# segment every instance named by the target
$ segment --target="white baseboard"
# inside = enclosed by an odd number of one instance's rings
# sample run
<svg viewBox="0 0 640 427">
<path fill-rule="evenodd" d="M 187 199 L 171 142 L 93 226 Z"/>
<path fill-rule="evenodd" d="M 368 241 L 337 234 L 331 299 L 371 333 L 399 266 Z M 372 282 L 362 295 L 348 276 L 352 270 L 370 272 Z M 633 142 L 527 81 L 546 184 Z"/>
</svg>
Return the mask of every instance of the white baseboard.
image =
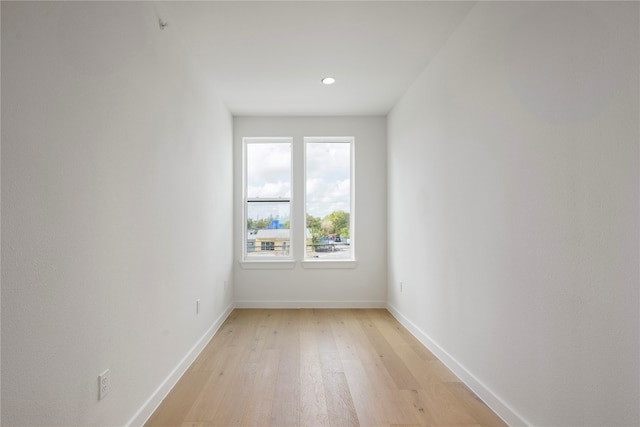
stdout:
<svg viewBox="0 0 640 427">
<path fill-rule="evenodd" d="M 146 422 L 186 371 L 195 360 L 234 309 L 234 305 L 230 304 L 205 333 L 193 346 L 173 370 L 131 419 L 127 422 L 126 426 L 131 427 L 142 426 Z"/>
<path fill-rule="evenodd" d="M 246 301 L 235 301 L 235 308 L 260 308 L 277 309 L 288 308 L 292 309 L 297 308 L 386 308 L 386 301 L 250 301 L 244 300 Z"/>
<path fill-rule="evenodd" d="M 433 340 L 416 325 L 399 311 L 391 304 L 386 305 L 387 310 L 450 370 L 501 418 L 511 427 L 532 425 L 527 422 L 499 397 L 489 389 L 463 366 L 458 362 Z"/>
</svg>

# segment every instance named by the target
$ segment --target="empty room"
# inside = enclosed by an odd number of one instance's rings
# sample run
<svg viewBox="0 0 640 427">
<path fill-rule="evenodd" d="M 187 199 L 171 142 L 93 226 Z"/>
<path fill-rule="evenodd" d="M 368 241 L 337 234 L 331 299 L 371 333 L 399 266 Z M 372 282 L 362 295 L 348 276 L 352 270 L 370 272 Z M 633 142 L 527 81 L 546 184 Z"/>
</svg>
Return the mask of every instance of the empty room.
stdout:
<svg viewBox="0 0 640 427">
<path fill-rule="evenodd" d="M 640 3 L 635 1 L 507 2 L 479 1 L 1 1 L 1 27 L 1 418 L 1 426 L 484 426 L 640 426 Z"/>
</svg>

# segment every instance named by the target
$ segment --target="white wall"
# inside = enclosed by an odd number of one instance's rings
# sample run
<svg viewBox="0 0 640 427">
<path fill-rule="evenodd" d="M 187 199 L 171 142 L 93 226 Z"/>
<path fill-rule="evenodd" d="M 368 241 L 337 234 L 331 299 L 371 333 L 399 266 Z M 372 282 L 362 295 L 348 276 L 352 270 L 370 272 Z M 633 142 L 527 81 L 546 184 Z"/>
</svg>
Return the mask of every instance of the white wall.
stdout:
<svg viewBox="0 0 640 427">
<path fill-rule="evenodd" d="M 530 3 L 479 2 L 446 45 L 389 115 L 388 129 L 389 261 L 389 308 L 440 355 L 511 423 L 551 426 L 640 425 L 639 272 L 639 68 L 639 4 L 606 2 Z"/>
<path fill-rule="evenodd" d="M 242 242 L 242 190 L 241 186 L 242 162 L 242 137 L 293 137 L 293 144 L 302 144 L 304 136 L 355 136 L 355 241 L 357 265 L 354 269 L 304 269 L 298 261 L 294 269 L 265 270 L 243 269 L 239 262 L 242 258 L 242 245 L 236 244 L 234 270 L 234 299 L 239 307 L 357 307 L 384 306 L 386 299 L 386 126 L 386 117 L 234 117 L 235 211 L 235 242 Z M 303 186 L 299 185 L 294 191 L 294 200 L 303 200 Z M 302 168 L 294 168 L 294 178 L 302 183 Z M 303 212 L 299 209 L 298 214 L 303 218 Z M 300 156 L 298 166 L 304 159 Z"/>
<path fill-rule="evenodd" d="M 186 55 L 172 26 L 160 32 L 154 4 L 142 2 L 77 2 L 2 3 L 2 425 L 120 425 L 142 422 L 179 372 L 170 373 L 210 334 L 232 304 L 230 288 L 232 255 L 223 242 L 232 242 L 232 119 L 215 94 L 207 78 Z M 98 374 L 110 368 L 112 392 L 103 400 L 97 401 Z M 195 314 L 195 299 L 201 299 L 201 314 Z"/>
</svg>

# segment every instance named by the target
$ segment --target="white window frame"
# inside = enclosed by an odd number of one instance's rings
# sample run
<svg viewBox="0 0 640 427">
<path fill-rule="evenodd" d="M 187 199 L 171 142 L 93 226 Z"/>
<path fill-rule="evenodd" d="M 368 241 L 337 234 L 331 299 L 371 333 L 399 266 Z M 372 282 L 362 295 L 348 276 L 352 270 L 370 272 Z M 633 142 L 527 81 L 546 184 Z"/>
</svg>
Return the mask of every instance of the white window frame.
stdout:
<svg viewBox="0 0 640 427">
<path fill-rule="evenodd" d="M 242 246 L 240 264 L 242 269 L 294 269 L 298 261 L 304 269 L 352 269 L 357 267 L 355 212 L 355 137 L 331 137 L 271 137 L 242 137 L 242 206 Z M 351 258 L 330 260 L 306 258 L 306 141 L 311 142 L 338 142 L 350 144 L 350 232 Z M 258 143 L 277 143 L 279 142 L 291 144 L 291 193 L 288 201 L 290 208 L 289 254 L 285 256 L 266 257 L 262 259 L 248 256 L 247 240 L 248 232 L 248 207 L 249 201 L 247 191 L 248 180 L 247 161 L 247 145 Z M 302 206 L 298 206 L 298 199 L 296 195 L 301 196 Z M 268 201 L 285 201 L 284 199 L 272 198 Z"/>
<path fill-rule="evenodd" d="M 301 263 L 304 268 L 355 268 L 357 264 L 356 258 L 355 201 L 355 137 L 314 137 L 303 137 L 303 163 L 304 171 L 303 175 L 304 195 L 302 211 L 303 211 L 303 221 L 305 233 L 304 238 L 304 247 L 305 249 Z M 338 259 L 306 258 L 306 252 L 307 207 L 307 193 L 306 189 L 307 177 L 307 172 L 306 168 L 307 162 L 307 143 L 348 143 L 350 147 L 350 208 L 349 217 L 351 257 L 343 259 Z"/>
<path fill-rule="evenodd" d="M 243 137 L 242 142 L 242 201 L 243 205 L 242 242 L 242 264 L 243 268 L 291 268 L 295 265 L 294 256 L 296 244 L 295 222 L 293 209 L 294 205 L 294 196 L 295 192 L 294 187 L 294 142 L 292 137 Z M 285 143 L 290 144 L 291 149 L 290 164 L 290 177 L 291 193 L 289 198 L 278 197 L 264 198 L 259 199 L 249 198 L 247 190 L 248 182 L 247 153 L 247 148 L 249 144 L 262 144 L 281 143 Z M 250 256 L 247 248 L 248 244 L 247 238 L 249 231 L 247 226 L 248 220 L 248 207 L 251 202 L 277 202 L 289 203 L 289 219 L 290 223 L 289 230 L 289 254 L 281 256 L 271 256 L 260 259 Z"/>
</svg>

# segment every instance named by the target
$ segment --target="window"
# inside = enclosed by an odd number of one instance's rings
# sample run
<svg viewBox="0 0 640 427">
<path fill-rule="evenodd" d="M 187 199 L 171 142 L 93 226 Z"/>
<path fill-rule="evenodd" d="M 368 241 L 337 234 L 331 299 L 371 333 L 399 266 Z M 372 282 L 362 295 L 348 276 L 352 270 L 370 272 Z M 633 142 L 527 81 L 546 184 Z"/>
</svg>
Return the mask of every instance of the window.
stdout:
<svg viewBox="0 0 640 427">
<path fill-rule="evenodd" d="M 267 242 L 261 242 L 261 250 L 264 251 L 274 251 L 275 249 L 275 243 L 270 241 L 265 241 Z"/>
<path fill-rule="evenodd" d="M 244 237 L 243 260 L 247 261 L 246 268 L 293 268 L 297 259 L 306 268 L 354 268 L 355 262 L 353 222 L 353 137 L 307 137 L 296 141 L 292 138 L 253 138 L 243 138 L 243 233 Z M 295 200 L 304 200 L 304 203 L 295 204 L 293 195 L 298 195 Z M 274 261 L 288 261 L 280 263 Z"/>
<path fill-rule="evenodd" d="M 246 221 L 244 253 L 245 259 L 265 259 L 277 257 L 291 257 L 291 200 L 292 144 L 291 139 L 255 138 L 244 138 L 245 177 L 244 192 L 244 216 Z"/>
<path fill-rule="evenodd" d="M 311 235 L 311 240 L 306 243 L 305 259 L 334 260 L 353 260 L 352 231 L 352 142 L 353 138 L 305 138 L 305 222 L 307 230 Z"/>
</svg>

